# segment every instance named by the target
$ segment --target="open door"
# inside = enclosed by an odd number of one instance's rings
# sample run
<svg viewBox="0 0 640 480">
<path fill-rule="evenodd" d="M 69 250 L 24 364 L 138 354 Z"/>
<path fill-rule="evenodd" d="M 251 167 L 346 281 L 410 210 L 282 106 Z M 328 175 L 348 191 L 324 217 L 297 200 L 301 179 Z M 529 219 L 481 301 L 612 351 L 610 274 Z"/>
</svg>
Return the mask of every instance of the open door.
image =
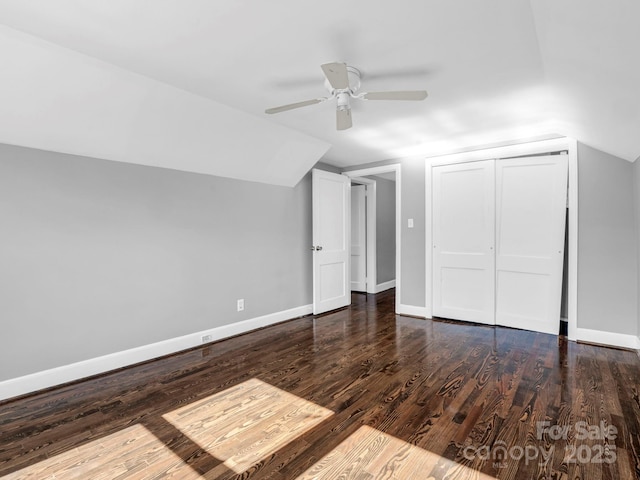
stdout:
<svg viewBox="0 0 640 480">
<path fill-rule="evenodd" d="M 345 176 L 320 170 L 312 169 L 313 247 L 313 313 L 317 314 L 350 305 L 350 179 Z"/>
</svg>

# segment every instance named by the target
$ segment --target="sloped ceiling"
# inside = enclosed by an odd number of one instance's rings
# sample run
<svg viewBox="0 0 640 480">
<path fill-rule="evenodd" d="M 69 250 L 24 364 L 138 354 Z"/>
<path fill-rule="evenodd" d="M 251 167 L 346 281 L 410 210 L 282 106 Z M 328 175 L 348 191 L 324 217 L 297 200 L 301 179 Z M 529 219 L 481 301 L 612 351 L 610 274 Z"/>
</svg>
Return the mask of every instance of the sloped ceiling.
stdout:
<svg viewBox="0 0 640 480">
<path fill-rule="evenodd" d="M 640 155 L 640 54 L 639 3 L 634 0 L 521 0 L 445 1 L 426 0 L 302 2 L 298 0 L 0 0 L 0 16 L 7 27 L 0 30 L 3 73 L 0 77 L 0 142 L 293 186 L 318 159 L 340 167 L 393 158 L 447 153 L 473 147 L 563 134 L 632 162 Z M 431 96 L 424 102 L 353 102 L 353 129 L 336 132 L 334 107 L 330 102 L 270 116 L 263 113 L 265 108 L 326 95 L 320 63 L 343 61 L 362 70 L 362 91 L 426 88 Z"/>
</svg>

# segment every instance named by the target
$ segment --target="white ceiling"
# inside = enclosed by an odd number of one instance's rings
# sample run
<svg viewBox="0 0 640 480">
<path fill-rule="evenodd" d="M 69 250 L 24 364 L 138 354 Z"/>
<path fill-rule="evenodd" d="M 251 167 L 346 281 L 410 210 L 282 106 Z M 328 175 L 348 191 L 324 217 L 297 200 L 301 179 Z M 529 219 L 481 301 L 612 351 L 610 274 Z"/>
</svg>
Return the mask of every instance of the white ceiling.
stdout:
<svg viewBox="0 0 640 480">
<path fill-rule="evenodd" d="M 230 132 L 215 127 L 227 117 L 234 119 L 227 127 L 250 143 L 255 135 L 277 139 L 264 148 L 265 137 L 241 155 L 238 179 L 268 158 L 269 169 L 290 168 L 296 172 L 277 183 L 292 184 L 318 159 L 337 166 L 349 166 L 391 158 L 448 153 L 480 146 L 563 134 L 630 161 L 640 156 L 640 48 L 640 3 L 635 0 L 482 0 L 323 1 L 271 0 L 0 0 L 0 19 L 14 30 L 48 41 L 46 55 L 74 57 L 76 63 L 118 67 L 118 81 L 124 85 L 132 71 L 148 90 L 171 87 L 176 104 L 187 100 L 207 105 L 216 121 L 198 128 L 204 117 L 184 109 L 180 122 L 191 132 L 177 143 L 193 142 L 189 154 L 206 158 L 213 163 L 230 161 L 213 149 L 218 137 L 229 138 Z M 330 102 L 274 115 L 264 115 L 264 108 L 325 96 L 321 63 L 343 61 L 362 70 L 362 91 L 427 89 L 430 97 L 423 102 L 353 102 L 353 129 L 336 132 L 334 107 Z M 110 144 L 126 134 L 124 126 L 100 125 L 109 132 L 90 141 L 106 144 L 99 148 L 87 144 L 74 150 L 70 137 L 55 149 L 93 155 L 92 147 L 104 158 L 135 162 L 165 153 L 160 166 L 189 170 L 180 149 L 171 145 L 172 124 L 162 126 L 166 135 L 161 149 L 146 144 L 154 142 L 158 132 L 138 140 L 139 146 L 112 154 Z M 18 82 L 31 53 L 23 51 L 13 64 L 18 71 L 6 99 L 27 97 L 43 89 L 42 83 Z M 63 124 L 74 102 L 83 106 L 78 122 L 101 111 L 89 112 L 87 96 L 66 91 L 55 107 Z M 50 62 L 48 66 L 57 79 L 49 94 L 64 86 L 64 77 L 79 73 Z M 164 107 L 139 113 L 144 121 L 163 115 Z M 23 132 L 18 141 L 4 137 L 7 143 L 29 144 L 29 138 Z M 32 146 L 51 148 L 55 141 L 35 141 Z M 16 120 L 0 112 L 0 121 L 14 126 Z M 277 152 L 284 148 L 287 162 L 280 162 Z M 69 77 L 76 91 L 85 87 Z M 207 173 L 225 174 L 222 166 Z M 36 105 L 31 107 L 33 117 L 39 117 Z M 160 101 L 158 94 L 147 102 Z"/>
</svg>

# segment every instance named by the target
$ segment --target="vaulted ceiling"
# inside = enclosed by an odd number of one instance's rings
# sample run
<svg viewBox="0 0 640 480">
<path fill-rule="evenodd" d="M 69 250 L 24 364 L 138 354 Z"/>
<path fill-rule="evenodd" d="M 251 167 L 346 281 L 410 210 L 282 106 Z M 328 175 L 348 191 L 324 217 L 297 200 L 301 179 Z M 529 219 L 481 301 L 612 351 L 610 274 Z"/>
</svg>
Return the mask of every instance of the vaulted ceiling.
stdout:
<svg viewBox="0 0 640 480">
<path fill-rule="evenodd" d="M 44 149 L 291 186 L 319 159 L 340 167 L 386 159 L 435 155 L 488 145 L 559 135 L 568 136 L 632 162 L 640 155 L 640 28 L 640 3 L 635 0 L 450 0 L 340 1 L 306 2 L 298 0 L 0 0 L 0 51 L 3 63 L 0 79 L 0 141 Z M 353 102 L 353 129 L 335 130 L 335 105 L 330 102 L 267 116 L 266 108 L 327 95 L 320 64 L 340 60 L 361 69 L 363 91 L 427 89 L 430 97 L 422 102 Z"/>
</svg>

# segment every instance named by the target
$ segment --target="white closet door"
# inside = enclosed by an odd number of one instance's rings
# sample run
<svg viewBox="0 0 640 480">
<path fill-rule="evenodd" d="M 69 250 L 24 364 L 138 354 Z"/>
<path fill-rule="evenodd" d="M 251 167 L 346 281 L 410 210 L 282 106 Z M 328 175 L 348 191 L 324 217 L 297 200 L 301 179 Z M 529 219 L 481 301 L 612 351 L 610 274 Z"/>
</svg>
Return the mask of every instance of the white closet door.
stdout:
<svg viewBox="0 0 640 480">
<path fill-rule="evenodd" d="M 435 167 L 432 172 L 433 190 L 433 311 L 434 316 L 491 324 L 495 324 L 494 307 L 494 233 L 495 227 L 494 160 Z"/>
<path fill-rule="evenodd" d="M 560 313 L 567 187 L 567 155 L 548 155 L 550 156 L 496 160 L 496 324 L 554 334 L 558 334 Z"/>
</svg>

